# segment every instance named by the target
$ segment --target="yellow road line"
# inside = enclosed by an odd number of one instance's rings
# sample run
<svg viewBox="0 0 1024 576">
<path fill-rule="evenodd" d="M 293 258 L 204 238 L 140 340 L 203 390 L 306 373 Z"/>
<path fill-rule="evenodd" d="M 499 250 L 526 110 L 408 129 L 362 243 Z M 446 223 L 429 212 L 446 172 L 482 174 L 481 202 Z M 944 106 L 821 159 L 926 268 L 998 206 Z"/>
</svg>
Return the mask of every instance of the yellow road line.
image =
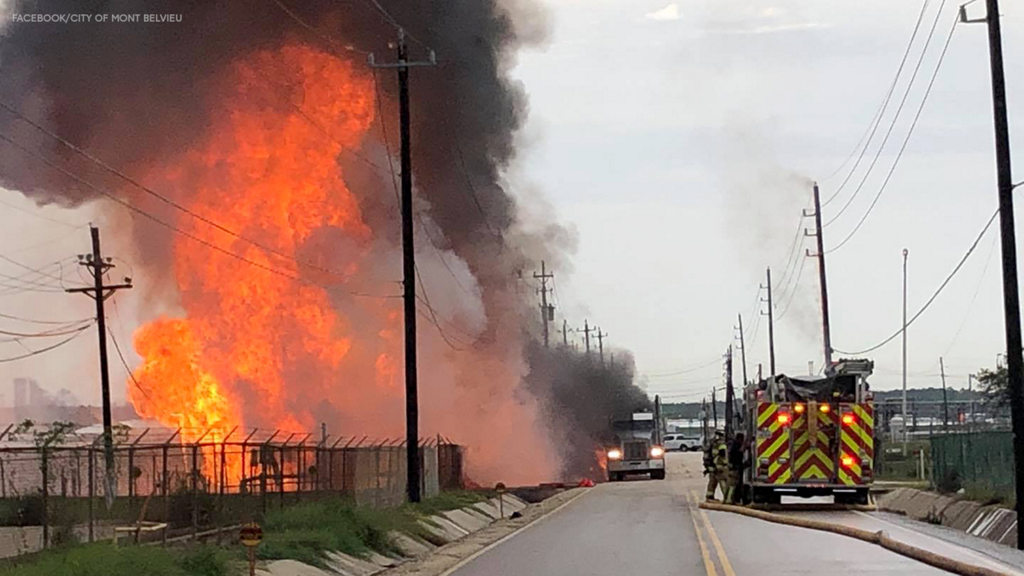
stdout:
<svg viewBox="0 0 1024 576">
<path fill-rule="evenodd" d="M 736 576 L 730 562 L 706 512 L 701 508 L 699 512 L 716 551 L 724 572 L 726 576 Z"/>
<path fill-rule="evenodd" d="M 696 517 L 698 510 L 691 498 L 690 494 L 685 494 L 690 512 L 691 519 L 693 523 L 701 554 L 704 564 L 707 576 L 718 576 L 715 566 L 708 549 L 697 522 Z"/>
</svg>

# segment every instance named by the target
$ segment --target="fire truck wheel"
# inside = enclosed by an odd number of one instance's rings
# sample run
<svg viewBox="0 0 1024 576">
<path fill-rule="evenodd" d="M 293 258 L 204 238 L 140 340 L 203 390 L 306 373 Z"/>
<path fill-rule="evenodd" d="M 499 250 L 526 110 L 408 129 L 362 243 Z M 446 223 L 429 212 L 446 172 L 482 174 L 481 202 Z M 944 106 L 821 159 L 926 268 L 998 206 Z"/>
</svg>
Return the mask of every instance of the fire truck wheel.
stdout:
<svg viewBox="0 0 1024 576">
<path fill-rule="evenodd" d="M 666 473 L 664 469 L 660 470 L 652 470 L 650 473 L 651 479 L 656 480 L 664 480 L 666 476 Z"/>
</svg>

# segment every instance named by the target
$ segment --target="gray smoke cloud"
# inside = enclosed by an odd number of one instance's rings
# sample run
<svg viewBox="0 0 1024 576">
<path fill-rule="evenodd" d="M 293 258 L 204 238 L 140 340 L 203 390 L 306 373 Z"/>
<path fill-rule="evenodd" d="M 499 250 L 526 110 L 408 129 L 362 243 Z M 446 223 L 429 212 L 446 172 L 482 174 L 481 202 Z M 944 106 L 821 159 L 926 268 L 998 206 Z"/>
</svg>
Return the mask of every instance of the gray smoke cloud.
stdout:
<svg viewBox="0 0 1024 576">
<path fill-rule="evenodd" d="M 406 0 L 383 2 L 394 19 L 408 28 L 411 59 L 427 59 L 427 47 L 437 52 L 438 66 L 411 71 L 413 168 L 421 226 L 417 229 L 420 245 L 434 244 L 441 259 L 421 260 L 426 283 L 443 265 L 466 292 L 475 292 L 480 301 L 479 318 L 453 317 L 471 356 L 449 375 L 459 389 L 475 388 L 478 393 L 449 400 L 459 410 L 480 412 L 480 419 L 501 418 L 508 406 L 531 403 L 513 395 L 490 412 L 485 398 L 506 396 L 507 380 L 482 378 L 498 361 L 520 375 L 529 371 L 528 390 L 545 405 L 551 419 L 570 409 L 581 433 L 577 442 L 588 445 L 619 405 L 609 399 L 641 401 L 642 392 L 632 387 L 632 363 L 623 355 L 615 372 L 596 372 L 592 364 L 575 359 L 560 366 L 561 353 L 548 356 L 528 346 L 536 327 L 534 295 L 523 283 L 541 258 L 566 271 L 576 237 L 557 222 L 524 222 L 522 210 L 505 182 L 506 171 L 516 156 L 516 136 L 529 111 L 523 87 L 507 76 L 519 48 L 543 42 L 547 34 L 546 15 L 534 0 Z M 231 64 L 249 55 L 289 43 L 309 44 L 363 62 L 361 51 L 374 51 L 378 61 L 394 61 L 395 28 L 366 1 L 293 0 L 285 6 L 315 30 L 305 29 L 270 0 L 259 6 L 241 2 L 154 0 L 141 5 L 133 0 L 13 1 L 6 14 L 182 14 L 181 23 L 97 22 L 82 24 L 8 22 L 0 31 L 0 98 L 27 116 L 128 174 L 143 174 L 167 158 L 176 158 L 196 144 L 224 107 L 210 107 L 208 98 Z M 395 281 L 399 238 L 391 175 L 379 168 L 398 152 L 397 84 L 393 70 L 377 72 L 383 112 L 358 154 L 338 158 L 368 226 L 374 230 L 378 268 L 362 281 L 382 287 Z M 38 202 L 74 206 L 96 199 L 97 193 L 0 141 L 0 187 L 19 191 Z M 140 192 L 0 109 L 0 132 L 99 186 L 136 203 Z M 168 282 L 172 232 L 140 221 L 131 234 L 151 278 Z M 299 251 L 302 258 L 344 266 L 344 239 L 325 229 Z M 171 208 L 147 201 L 144 209 L 172 223 L 183 218 Z M 584 381 L 603 393 L 579 396 L 587 408 L 572 405 Z M 590 465 L 574 462 L 576 451 L 564 449 L 569 471 Z M 326 420 L 336 408 L 328 404 L 316 410 Z M 187 191 L 160 190 L 178 201 Z M 442 420 L 426 409 L 426 422 Z M 351 307 L 348 316 L 358 319 L 359 307 Z"/>
</svg>

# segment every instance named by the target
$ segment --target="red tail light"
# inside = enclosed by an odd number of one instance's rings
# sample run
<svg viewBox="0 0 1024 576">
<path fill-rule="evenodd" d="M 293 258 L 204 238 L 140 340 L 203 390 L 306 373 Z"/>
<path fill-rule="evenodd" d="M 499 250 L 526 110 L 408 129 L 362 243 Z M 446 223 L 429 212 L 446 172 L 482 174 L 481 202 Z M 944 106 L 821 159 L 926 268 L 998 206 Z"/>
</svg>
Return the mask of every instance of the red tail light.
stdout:
<svg viewBox="0 0 1024 576">
<path fill-rule="evenodd" d="M 850 425 L 854 423 L 854 416 L 851 414 L 844 414 L 842 417 L 842 421 L 844 425 Z"/>
<path fill-rule="evenodd" d="M 787 413 L 780 413 L 777 417 L 778 423 L 782 425 L 786 425 L 790 422 L 791 416 Z"/>
<path fill-rule="evenodd" d="M 853 457 L 849 456 L 844 456 L 841 458 L 841 462 L 843 466 L 848 468 L 853 466 L 855 461 Z"/>
</svg>

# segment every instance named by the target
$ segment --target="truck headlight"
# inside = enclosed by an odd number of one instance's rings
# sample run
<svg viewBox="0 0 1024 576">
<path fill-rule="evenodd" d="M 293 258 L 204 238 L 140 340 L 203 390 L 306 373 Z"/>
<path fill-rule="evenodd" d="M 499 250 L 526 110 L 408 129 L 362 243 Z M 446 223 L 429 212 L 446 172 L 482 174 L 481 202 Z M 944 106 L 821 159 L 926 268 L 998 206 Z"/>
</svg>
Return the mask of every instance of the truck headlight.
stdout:
<svg viewBox="0 0 1024 576">
<path fill-rule="evenodd" d="M 651 457 L 656 458 L 661 458 L 664 454 L 664 449 L 659 446 L 655 446 L 651 448 L 650 453 Z"/>
<path fill-rule="evenodd" d="M 611 460 L 618 460 L 622 458 L 622 452 L 616 448 L 612 448 L 607 451 L 607 457 Z"/>
</svg>

